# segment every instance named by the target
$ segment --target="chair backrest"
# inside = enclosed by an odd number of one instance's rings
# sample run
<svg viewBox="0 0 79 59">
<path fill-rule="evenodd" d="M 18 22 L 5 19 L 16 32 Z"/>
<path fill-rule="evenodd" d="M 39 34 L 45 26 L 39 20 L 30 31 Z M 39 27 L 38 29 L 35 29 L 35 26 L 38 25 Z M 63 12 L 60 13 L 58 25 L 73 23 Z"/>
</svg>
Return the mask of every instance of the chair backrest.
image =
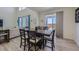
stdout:
<svg viewBox="0 0 79 59">
<path fill-rule="evenodd" d="M 48 30 L 48 27 L 46 26 L 37 26 L 39 27 L 35 27 L 36 32 L 38 30 Z"/>
<path fill-rule="evenodd" d="M 29 39 L 36 40 L 36 31 L 28 31 L 28 35 Z"/>
<path fill-rule="evenodd" d="M 44 25 L 43 30 L 48 30 L 48 28 L 49 27 L 45 26 Z"/>
<path fill-rule="evenodd" d="M 53 44 L 54 42 L 55 30 L 53 30 L 52 34 L 52 38 Z"/>
<path fill-rule="evenodd" d="M 36 31 L 42 29 L 40 28 L 42 27 L 39 26 L 35 27 L 35 29 Z"/>
<path fill-rule="evenodd" d="M 30 30 L 29 29 L 28 25 L 27 27 L 25 27 L 26 30 Z"/>
<path fill-rule="evenodd" d="M 39 28 L 35 27 L 35 31 L 39 30 L 37 29 Z"/>
<path fill-rule="evenodd" d="M 54 34 L 52 36 L 54 40 L 55 31 L 54 29 L 52 33 Z"/>
<path fill-rule="evenodd" d="M 19 29 L 21 39 L 26 39 L 25 32 L 25 30 L 23 29 Z"/>
</svg>

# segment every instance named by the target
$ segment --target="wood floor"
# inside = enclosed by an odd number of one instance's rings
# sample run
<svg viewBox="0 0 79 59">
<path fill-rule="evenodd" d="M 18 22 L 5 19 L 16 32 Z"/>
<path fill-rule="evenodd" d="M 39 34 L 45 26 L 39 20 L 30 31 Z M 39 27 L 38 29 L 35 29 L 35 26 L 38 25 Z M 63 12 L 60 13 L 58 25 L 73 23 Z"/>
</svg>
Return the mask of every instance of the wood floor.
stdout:
<svg viewBox="0 0 79 59">
<path fill-rule="evenodd" d="M 79 51 L 79 49 L 75 42 L 71 40 L 67 40 L 55 38 L 55 49 L 53 50 L 58 51 Z M 23 46 L 21 49 L 19 46 L 20 42 L 20 38 L 19 37 L 14 39 L 13 39 L 8 43 L 6 43 L 0 44 L 0 51 L 23 51 Z M 44 50 L 42 49 L 38 51 L 50 51 L 52 50 L 46 47 Z M 26 46 L 26 50 L 27 52 L 27 48 Z M 50 45 L 50 44 L 49 43 L 49 45 Z"/>
<path fill-rule="evenodd" d="M 77 45 L 73 40 L 70 40 L 66 39 L 68 40 L 64 39 L 60 39 L 56 38 L 56 43 L 55 41 L 56 47 L 55 51 L 79 51 L 79 47 Z"/>
</svg>

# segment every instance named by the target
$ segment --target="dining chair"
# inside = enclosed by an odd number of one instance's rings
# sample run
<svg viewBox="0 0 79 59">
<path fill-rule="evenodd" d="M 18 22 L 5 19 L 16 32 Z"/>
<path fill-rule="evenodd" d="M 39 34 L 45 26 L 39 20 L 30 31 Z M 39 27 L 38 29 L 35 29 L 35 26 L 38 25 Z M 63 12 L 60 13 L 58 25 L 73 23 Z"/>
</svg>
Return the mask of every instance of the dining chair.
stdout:
<svg viewBox="0 0 79 59">
<path fill-rule="evenodd" d="M 55 30 L 53 30 L 50 36 L 44 36 L 44 42 L 45 40 L 44 44 L 46 44 L 43 46 L 50 48 L 52 48 L 52 52 L 54 47 L 55 48 L 54 42 Z M 50 46 L 46 45 L 48 42 L 52 45 Z"/>
<path fill-rule="evenodd" d="M 19 29 L 21 41 L 20 42 L 20 49 L 22 45 L 24 48 L 24 52 L 25 50 L 25 48 L 27 44 L 26 45 L 28 37 L 26 34 L 25 30 L 23 29 Z"/>
<path fill-rule="evenodd" d="M 38 50 L 37 47 L 40 48 L 40 46 L 39 46 L 41 42 L 41 38 L 39 34 L 39 37 L 36 32 L 37 31 L 28 31 L 28 35 L 29 33 L 28 37 L 30 38 L 28 40 L 29 48 L 30 51 L 33 46 L 35 51 Z"/>
<path fill-rule="evenodd" d="M 35 28 L 36 31 L 41 29 L 40 26 L 38 26 L 36 27 Z"/>
</svg>

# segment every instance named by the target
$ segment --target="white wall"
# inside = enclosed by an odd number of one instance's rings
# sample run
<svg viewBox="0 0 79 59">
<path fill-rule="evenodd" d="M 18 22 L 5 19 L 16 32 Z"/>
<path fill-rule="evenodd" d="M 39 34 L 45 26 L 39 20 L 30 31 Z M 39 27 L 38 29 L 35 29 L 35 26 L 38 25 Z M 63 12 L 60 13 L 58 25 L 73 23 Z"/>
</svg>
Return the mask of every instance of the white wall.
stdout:
<svg viewBox="0 0 79 59">
<path fill-rule="evenodd" d="M 77 40 L 75 40 L 79 48 L 79 23 L 75 23 L 75 39 Z M 77 9 L 76 7 L 75 9 Z"/>
<path fill-rule="evenodd" d="M 16 8 L 10 7 L 0 7 L 0 19 L 3 19 L 3 28 L 5 29 L 12 28 L 16 26 L 15 24 L 16 16 Z"/>
<path fill-rule="evenodd" d="M 25 9 L 21 11 L 20 12 L 17 8 L 17 18 L 20 16 L 25 16 L 30 15 L 31 16 L 30 19 L 31 22 L 30 23 L 31 28 L 36 28 L 34 27 L 39 25 L 39 14 L 38 13 L 34 11 L 29 9 L 30 8 L 27 8 Z"/>
<path fill-rule="evenodd" d="M 64 38 L 72 39 L 75 40 L 75 8 L 63 8 L 64 14 L 63 12 L 63 17 L 64 21 L 63 19 L 63 26 L 64 24 L 63 29 L 63 34 Z"/>
<path fill-rule="evenodd" d="M 76 28 L 75 33 L 75 39 L 77 40 L 75 40 L 78 46 L 79 46 L 79 23 L 76 23 L 76 27 L 75 30 Z"/>
<path fill-rule="evenodd" d="M 72 39 L 75 40 L 75 8 L 74 7 L 67 8 L 66 6 L 65 8 L 58 8 L 58 9 L 54 10 L 53 9 L 49 11 L 46 12 L 40 13 L 40 21 L 43 21 L 39 23 L 43 25 L 44 24 L 44 17 L 45 17 L 45 15 L 49 15 L 49 14 L 52 14 L 57 12 L 63 11 L 64 14 L 63 14 L 63 38 L 66 38 L 66 39 Z M 43 24 L 42 23 L 43 23 Z"/>
<path fill-rule="evenodd" d="M 40 26 L 44 26 L 44 20 L 46 15 L 42 14 L 40 14 L 39 17 L 39 22 Z"/>
</svg>

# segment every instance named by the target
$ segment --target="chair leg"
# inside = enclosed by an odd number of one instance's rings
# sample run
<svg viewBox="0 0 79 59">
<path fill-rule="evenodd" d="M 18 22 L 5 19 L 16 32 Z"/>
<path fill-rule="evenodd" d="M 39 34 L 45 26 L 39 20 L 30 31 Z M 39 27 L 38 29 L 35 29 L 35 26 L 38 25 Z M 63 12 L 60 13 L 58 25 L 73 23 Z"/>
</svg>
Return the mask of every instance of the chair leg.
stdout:
<svg viewBox="0 0 79 59">
<path fill-rule="evenodd" d="M 53 46 L 55 49 L 54 39 L 53 41 Z"/>
<path fill-rule="evenodd" d="M 27 39 L 28 51 L 30 50 L 30 44 L 29 39 Z"/>
<path fill-rule="evenodd" d="M 52 50 L 53 52 L 53 48 L 52 46 Z"/>
<path fill-rule="evenodd" d="M 46 47 L 47 40 L 45 40 L 45 45 Z"/>
<path fill-rule="evenodd" d="M 35 45 L 35 52 L 36 50 L 36 43 Z"/>
<path fill-rule="evenodd" d="M 42 37 L 43 41 L 43 50 L 44 48 L 45 43 L 44 40 L 44 36 Z"/>
<path fill-rule="evenodd" d="M 26 38 L 24 41 L 24 50 L 25 52 L 26 44 Z"/>
<path fill-rule="evenodd" d="M 21 38 L 20 47 L 21 49 L 22 44 L 22 40 Z"/>
<path fill-rule="evenodd" d="M 28 43 L 28 51 L 30 51 L 30 43 Z"/>
<path fill-rule="evenodd" d="M 54 47 L 55 49 L 55 45 L 53 45 Z"/>
<path fill-rule="evenodd" d="M 52 40 L 52 50 L 53 52 L 54 43 Z"/>
</svg>

